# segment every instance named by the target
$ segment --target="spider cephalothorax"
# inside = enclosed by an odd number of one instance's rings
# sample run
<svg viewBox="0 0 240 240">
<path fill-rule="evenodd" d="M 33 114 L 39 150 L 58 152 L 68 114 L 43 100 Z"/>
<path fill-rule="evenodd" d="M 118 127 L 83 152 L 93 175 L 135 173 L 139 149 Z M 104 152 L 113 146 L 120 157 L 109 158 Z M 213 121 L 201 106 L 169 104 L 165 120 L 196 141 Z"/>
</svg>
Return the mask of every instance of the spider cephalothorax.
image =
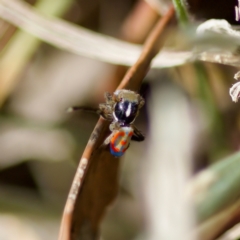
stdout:
<svg viewBox="0 0 240 240">
<path fill-rule="evenodd" d="M 101 114 L 105 119 L 116 122 L 121 126 L 125 126 L 133 123 L 137 116 L 139 112 L 139 110 L 144 104 L 144 99 L 138 94 L 132 91 L 128 90 L 116 90 L 112 96 L 109 92 L 105 94 L 106 103 L 100 104 L 99 106 L 101 113 Z"/>
</svg>

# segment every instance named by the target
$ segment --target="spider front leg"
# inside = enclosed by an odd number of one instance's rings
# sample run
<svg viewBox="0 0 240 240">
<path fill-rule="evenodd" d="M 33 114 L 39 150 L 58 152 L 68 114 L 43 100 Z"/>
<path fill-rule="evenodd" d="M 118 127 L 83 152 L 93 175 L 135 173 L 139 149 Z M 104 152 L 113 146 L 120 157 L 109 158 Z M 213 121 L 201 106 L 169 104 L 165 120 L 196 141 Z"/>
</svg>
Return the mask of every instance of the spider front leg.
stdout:
<svg viewBox="0 0 240 240">
<path fill-rule="evenodd" d="M 104 95 L 105 100 L 107 104 L 113 105 L 115 103 L 113 97 L 113 95 L 111 93 L 107 92 L 105 92 Z"/>
<path fill-rule="evenodd" d="M 110 142 L 112 138 L 116 131 L 120 129 L 120 127 L 118 123 L 116 122 L 112 122 L 109 127 L 109 128 L 111 132 L 111 134 L 105 139 L 104 144 L 104 145 L 108 145 Z"/>
<path fill-rule="evenodd" d="M 67 109 L 67 112 L 73 112 L 81 110 L 84 111 L 95 113 L 101 116 L 105 119 L 109 121 L 113 121 L 112 108 L 111 106 L 105 103 L 101 103 L 103 104 L 99 104 L 99 108 L 88 107 L 82 106 L 74 106 Z"/>
<path fill-rule="evenodd" d="M 105 139 L 104 144 L 105 146 L 109 144 L 110 144 L 111 139 L 114 133 L 113 132 Z"/>
<path fill-rule="evenodd" d="M 135 141 L 139 142 L 144 141 L 145 137 L 141 132 L 142 131 L 138 130 L 135 126 L 132 126 L 134 130 L 134 133 L 132 137 L 132 140 Z"/>
<path fill-rule="evenodd" d="M 94 113 L 100 114 L 99 109 L 99 108 L 90 107 L 82 106 L 72 106 L 74 107 L 69 107 L 67 110 L 67 112 L 73 112 L 81 110 Z"/>
<path fill-rule="evenodd" d="M 118 123 L 116 122 L 112 122 L 109 127 L 109 128 L 111 132 L 111 134 L 105 139 L 104 144 L 107 145 L 109 144 L 112 138 L 116 131 L 120 129 L 120 127 Z"/>
<path fill-rule="evenodd" d="M 115 103 L 113 99 L 112 93 L 111 95 L 109 92 L 105 92 L 104 96 L 105 98 L 106 103 L 103 103 L 99 104 L 99 114 L 105 119 L 109 121 L 113 121 L 113 107 Z"/>
<path fill-rule="evenodd" d="M 106 103 L 103 103 L 99 104 L 99 115 L 100 115 L 105 119 L 108 121 L 113 121 L 113 119 L 112 106 Z"/>
<path fill-rule="evenodd" d="M 110 131 L 113 132 L 120 129 L 121 127 L 119 123 L 117 122 L 112 122 L 109 127 Z"/>
<path fill-rule="evenodd" d="M 139 109 L 142 108 L 145 103 L 145 101 L 139 94 Z"/>
</svg>

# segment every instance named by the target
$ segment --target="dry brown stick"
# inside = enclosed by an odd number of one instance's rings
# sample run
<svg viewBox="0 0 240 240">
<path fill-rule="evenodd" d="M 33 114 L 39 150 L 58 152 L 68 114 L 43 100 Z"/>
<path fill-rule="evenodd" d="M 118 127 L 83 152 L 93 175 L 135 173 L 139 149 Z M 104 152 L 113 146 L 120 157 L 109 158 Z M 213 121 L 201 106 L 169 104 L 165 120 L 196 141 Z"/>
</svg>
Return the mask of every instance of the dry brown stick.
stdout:
<svg viewBox="0 0 240 240">
<path fill-rule="evenodd" d="M 156 55 L 158 53 L 164 42 L 165 35 L 165 31 L 164 31 L 172 18 L 174 14 L 174 9 L 175 8 L 171 7 L 170 8 L 166 15 L 159 21 L 157 23 L 153 30 L 152 30 L 143 47 L 142 53 L 141 54 L 138 60 L 129 70 L 126 74 L 118 87 L 118 89 L 128 88 L 137 91 L 141 85 L 142 81 L 146 74 L 150 66 L 150 64 L 152 60 Z"/>
<path fill-rule="evenodd" d="M 97 240 L 99 224 L 106 208 L 115 197 L 118 189 L 118 177 L 119 159 L 110 154 L 109 150 L 101 146 L 105 139 L 109 133 L 109 123 L 100 118 L 89 140 L 79 164 L 77 171 L 72 184 L 63 215 L 60 230 L 59 240 L 95 239 Z M 166 15 L 158 22 L 153 30 L 150 34 L 143 48 L 143 50 L 136 64 L 130 68 L 117 89 L 126 88 L 134 90 L 138 90 L 147 71 L 150 67 L 151 59 L 158 53 L 163 41 L 158 41 L 164 34 L 174 15 L 174 10 L 172 6 Z"/>
<path fill-rule="evenodd" d="M 197 227 L 196 232 L 200 239 L 208 240 L 212 240 L 216 239 L 226 232 L 228 230 L 238 223 L 239 223 L 240 219 L 240 202 L 239 200 L 214 216 L 208 219 Z"/>
<path fill-rule="evenodd" d="M 143 45 L 146 39 L 150 32 L 153 28 L 160 17 L 158 11 L 150 5 L 144 0 L 139 0 L 134 6 L 124 21 L 119 32 L 119 38 L 124 41 L 132 43 L 139 44 Z M 97 93 L 99 96 L 99 100 L 103 98 L 103 91 L 113 92 L 120 83 L 129 68 L 129 67 L 121 65 L 116 65 L 113 73 L 109 76 L 107 80 L 103 79 L 109 84 L 103 84 L 98 87 Z"/>
</svg>

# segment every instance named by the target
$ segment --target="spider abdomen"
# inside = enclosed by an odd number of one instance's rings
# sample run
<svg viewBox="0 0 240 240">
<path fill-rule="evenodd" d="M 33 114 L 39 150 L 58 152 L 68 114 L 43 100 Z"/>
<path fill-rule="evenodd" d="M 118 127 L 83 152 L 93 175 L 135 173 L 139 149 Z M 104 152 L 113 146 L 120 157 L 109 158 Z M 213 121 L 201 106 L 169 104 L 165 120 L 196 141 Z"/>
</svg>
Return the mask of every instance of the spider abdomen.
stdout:
<svg viewBox="0 0 240 240">
<path fill-rule="evenodd" d="M 110 151 L 114 156 L 119 157 L 123 155 L 124 153 L 128 148 L 132 137 L 134 132 L 133 128 L 129 126 L 124 126 L 126 127 L 122 127 L 119 129 L 114 131 L 110 141 Z"/>
</svg>

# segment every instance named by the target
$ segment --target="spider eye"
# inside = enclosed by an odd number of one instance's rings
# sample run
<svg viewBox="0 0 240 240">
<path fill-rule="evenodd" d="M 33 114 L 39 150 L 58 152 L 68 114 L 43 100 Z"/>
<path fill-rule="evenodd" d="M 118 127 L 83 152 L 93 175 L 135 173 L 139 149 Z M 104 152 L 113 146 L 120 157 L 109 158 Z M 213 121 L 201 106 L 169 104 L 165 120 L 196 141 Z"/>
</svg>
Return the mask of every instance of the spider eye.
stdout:
<svg viewBox="0 0 240 240">
<path fill-rule="evenodd" d="M 117 121 L 124 124 L 129 124 L 133 122 L 135 118 L 137 113 L 138 107 L 137 103 L 133 103 L 128 101 L 123 101 L 116 103 L 114 110 L 114 115 Z"/>
</svg>

